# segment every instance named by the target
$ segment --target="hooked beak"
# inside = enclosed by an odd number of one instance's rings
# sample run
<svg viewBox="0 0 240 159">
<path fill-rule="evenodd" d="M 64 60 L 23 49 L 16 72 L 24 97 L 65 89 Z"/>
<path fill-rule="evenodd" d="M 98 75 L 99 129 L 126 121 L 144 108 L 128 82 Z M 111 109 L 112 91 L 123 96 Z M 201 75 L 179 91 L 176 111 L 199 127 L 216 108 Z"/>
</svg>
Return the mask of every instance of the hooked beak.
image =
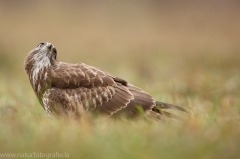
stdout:
<svg viewBox="0 0 240 159">
<path fill-rule="evenodd" d="M 47 42 L 45 46 L 49 51 L 49 53 L 53 54 L 51 53 L 57 53 L 57 51 L 55 47 L 50 43 Z"/>
</svg>

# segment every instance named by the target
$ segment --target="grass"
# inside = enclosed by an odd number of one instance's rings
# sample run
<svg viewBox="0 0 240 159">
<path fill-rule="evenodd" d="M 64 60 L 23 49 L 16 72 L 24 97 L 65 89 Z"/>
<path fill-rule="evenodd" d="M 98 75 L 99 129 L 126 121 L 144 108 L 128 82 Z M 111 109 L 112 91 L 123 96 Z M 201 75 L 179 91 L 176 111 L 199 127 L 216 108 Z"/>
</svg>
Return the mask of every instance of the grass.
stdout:
<svg viewBox="0 0 240 159">
<path fill-rule="evenodd" d="M 214 73 L 209 69 L 200 76 L 198 71 L 191 75 L 197 79 L 190 79 L 185 75 L 183 75 L 186 81 L 172 81 L 169 85 L 173 90 L 168 93 L 161 92 L 153 94 L 156 97 L 160 97 L 164 100 L 171 103 L 176 102 L 185 107 L 191 114 L 182 116 L 186 119 L 181 122 L 177 122 L 163 123 L 158 121 L 143 118 L 132 120 L 126 119 L 122 120 L 95 118 L 84 118 L 79 121 L 61 120 L 52 119 L 48 117 L 38 102 L 28 83 L 21 85 L 17 80 L 10 78 L 2 78 L 0 82 L 1 86 L 0 93 L 0 140 L 1 152 L 7 153 L 21 153 L 26 152 L 31 153 L 36 152 L 47 153 L 60 152 L 69 154 L 70 158 L 237 158 L 239 154 L 238 147 L 240 146 L 239 112 L 239 74 L 234 73 L 229 75 L 229 72 Z"/>
<path fill-rule="evenodd" d="M 114 3 L 108 2 L 106 6 L 93 3 L 86 3 L 80 4 L 74 1 L 57 1 L 49 1 L 46 6 L 39 2 L 22 1 L 23 5 L 19 5 L 15 2 L 0 1 L 0 17 L 5 23 L 0 26 L 0 146 L 0 155 L 4 153 L 67 153 L 70 158 L 132 158 L 140 159 L 151 158 L 238 158 L 240 143 L 240 96 L 239 29 L 239 15 L 238 3 L 219 2 L 217 6 L 213 3 L 185 3 L 171 2 L 166 3 L 144 2 Z M 142 88 L 151 94 L 158 100 L 179 105 L 188 110 L 189 114 L 179 114 L 185 119 L 181 122 L 169 121 L 165 123 L 146 118 L 141 118 L 133 120 L 125 119 L 109 119 L 85 117 L 79 121 L 53 119 L 47 116 L 34 94 L 23 68 L 23 59 L 28 51 L 42 41 L 52 42 L 57 47 L 59 60 L 69 62 L 82 62 L 99 67 L 127 80 L 131 83 Z"/>
</svg>

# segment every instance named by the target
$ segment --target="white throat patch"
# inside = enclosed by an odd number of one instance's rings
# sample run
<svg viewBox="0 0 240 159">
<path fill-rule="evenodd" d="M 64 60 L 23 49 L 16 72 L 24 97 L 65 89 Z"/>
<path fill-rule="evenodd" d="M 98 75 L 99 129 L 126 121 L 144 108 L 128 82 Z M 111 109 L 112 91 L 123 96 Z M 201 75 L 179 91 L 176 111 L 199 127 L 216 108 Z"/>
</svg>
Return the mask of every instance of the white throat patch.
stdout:
<svg viewBox="0 0 240 159">
<path fill-rule="evenodd" d="M 46 52 L 43 52 L 35 54 L 32 58 L 33 61 L 34 59 L 34 64 L 31 71 L 32 73 L 30 77 L 31 82 L 32 80 L 33 85 L 35 85 L 37 81 L 38 80 L 40 75 L 46 76 L 46 73 L 43 72 L 44 70 L 45 69 L 51 65 L 49 57 L 45 54 L 47 54 Z M 40 86 L 41 88 L 40 84 L 38 87 L 37 85 L 38 90 L 40 90 Z"/>
</svg>

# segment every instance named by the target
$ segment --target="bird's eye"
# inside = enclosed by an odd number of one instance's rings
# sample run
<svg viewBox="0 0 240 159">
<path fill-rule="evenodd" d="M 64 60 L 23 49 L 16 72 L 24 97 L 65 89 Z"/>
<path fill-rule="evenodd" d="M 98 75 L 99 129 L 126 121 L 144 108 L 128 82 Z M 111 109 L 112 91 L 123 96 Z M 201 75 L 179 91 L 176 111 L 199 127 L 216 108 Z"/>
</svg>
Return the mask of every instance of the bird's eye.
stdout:
<svg viewBox="0 0 240 159">
<path fill-rule="evenodd" d="M 44 45 L 44 43 L 40 43 L 37 47 L 40 47 Z"/>
<path fill-rule="evenodd" d="M 53 47 L 52 50 L 52 57 L 56 59 L 57 55 L 57 51 L 55 47 Z"/>
</svg>

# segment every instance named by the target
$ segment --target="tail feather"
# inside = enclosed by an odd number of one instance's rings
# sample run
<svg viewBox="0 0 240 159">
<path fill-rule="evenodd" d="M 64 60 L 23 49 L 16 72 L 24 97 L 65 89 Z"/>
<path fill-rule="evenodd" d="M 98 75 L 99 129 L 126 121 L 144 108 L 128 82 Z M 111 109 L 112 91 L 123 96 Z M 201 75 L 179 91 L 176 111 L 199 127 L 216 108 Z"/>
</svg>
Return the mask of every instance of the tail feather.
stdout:
<svg viewBox="0 0 240 159">
<path fill-rule="evenodd" d="M 177 110 L 187 113 L 189 112 L 184 109 L 184 108 L 170 104 L 157 101 L 156 100 L 156 105 L 153 109 L 152 107 L 152 111 L 161 115 L 161 117 L 163 116 L 174 119 L 181 120 L 182 120 L 182 118 L 174 114 L 164 111 L 162 110 L 167 109 L 173 109 Z"/>
<path fill-rule="evenodd" d="M 188 111 L 183 108 L 182 107 L 170 104 L 157 101 L 156 102 L 156 107 L 158 107 L 160 109 L 173 109 L 182 111 L 186 113 L 190 113 Z"/>
</svg>

